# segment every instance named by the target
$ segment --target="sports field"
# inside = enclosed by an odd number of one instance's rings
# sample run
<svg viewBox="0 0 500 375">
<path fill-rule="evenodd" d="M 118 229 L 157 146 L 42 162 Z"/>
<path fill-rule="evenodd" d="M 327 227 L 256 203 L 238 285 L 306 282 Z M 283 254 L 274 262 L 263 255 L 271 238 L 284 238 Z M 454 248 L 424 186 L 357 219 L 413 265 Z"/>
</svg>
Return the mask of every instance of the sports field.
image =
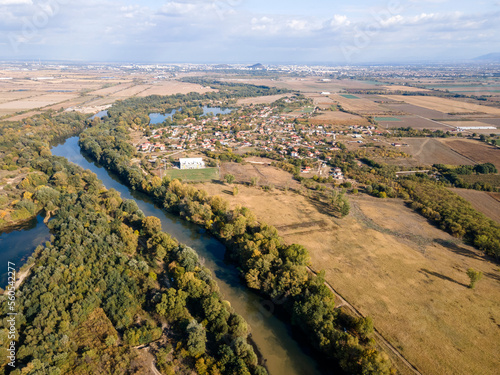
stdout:
<svg viewBox="0 0 500 375">
<path fill-rule="evenodd" d="M 206 169 L 201 169 L 181 170 L 177 169 L 167 170 L 166 175 L 174 179 L 180 179 L 184 181 L 210 181 L 214 179 L 218 179 L 219 175 L 218 168 L 204 168 Z"/>
</svg>

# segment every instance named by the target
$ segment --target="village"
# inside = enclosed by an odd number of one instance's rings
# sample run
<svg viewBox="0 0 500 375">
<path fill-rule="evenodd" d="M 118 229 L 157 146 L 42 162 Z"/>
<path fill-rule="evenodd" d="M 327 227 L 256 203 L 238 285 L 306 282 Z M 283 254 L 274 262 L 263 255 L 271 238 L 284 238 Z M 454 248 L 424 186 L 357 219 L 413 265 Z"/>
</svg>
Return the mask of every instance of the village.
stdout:
<svg viewBox="0 0 500 375">
<path fill-rule="evenodd" d="M 375 136 L 381 136 L 385 132 L 377 130 L 374 125 L 333 126 L 326 123 L 322 125 L 311 124 L 307 121 L 320 109 L 315 108 L 308 113 L 284 114 L 279 112 L 275 104 L 248 106 L 229 115 L 203 116 L 199 120 L 188 118 L 174 125 L 166 127 L 159 123 L 156 128 L 147 127 L 135 131 L 135 147 L 155 167 L 164 168 L 166 164 L 175 169 L 198 169 L 217 166 L 211 157 L 215 152 L 229 150 L 238 155 L 258 151 L 273 154 L 284 160 L 291 158 L 308 161 L 300 172 L 304 174 L 317 174 L 324 177 L 332 176 L 336 180 L 345 180 L 341 168 L 330 168 L 326 165 L 332 158 L 331 153 L 340 151 L 346 147 L 350 148 L 362 146 L 365 141 L 376 142 L 381 141 Z M 285 98 L 289 103 L 294 98 Z M 246 113 L 239 116 L 240 112 Z"/>
</svg>

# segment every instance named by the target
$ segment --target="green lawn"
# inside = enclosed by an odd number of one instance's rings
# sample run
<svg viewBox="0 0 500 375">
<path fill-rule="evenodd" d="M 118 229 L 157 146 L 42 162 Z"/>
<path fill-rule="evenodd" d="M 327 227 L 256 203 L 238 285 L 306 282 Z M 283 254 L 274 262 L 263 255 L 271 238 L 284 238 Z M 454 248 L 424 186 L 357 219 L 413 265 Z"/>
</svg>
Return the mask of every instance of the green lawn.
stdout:
<svg viewBox="0 0 500 375">
<path fill-rule="evenodd" d="M 305 107 L 300 111 L 303 113 L 309 113 L 313 112 L 314 108 L 315 107 Z"/>
<path fill-rule="evenodd" d="M 401 121 L 401 119 L 394 117 L 374 117 L 375 121 Z"/>
<path fill-rule="evenodd" d="M 198 169 L 184 170 L 172 169 L 166 171 L 166 175 L 172 178 L 182 179 L 184 181 L 210 181 L 214 179 L 218 179 L 219 177 L 218 168 L 207 168 L 203 169 Z"/>
<path fill-rule="evenodd" d="M 358 99 L 360 98 L 356 96 L 351 94 L 341 94 L 342 97 L 349 99 Z"/>
</svg>

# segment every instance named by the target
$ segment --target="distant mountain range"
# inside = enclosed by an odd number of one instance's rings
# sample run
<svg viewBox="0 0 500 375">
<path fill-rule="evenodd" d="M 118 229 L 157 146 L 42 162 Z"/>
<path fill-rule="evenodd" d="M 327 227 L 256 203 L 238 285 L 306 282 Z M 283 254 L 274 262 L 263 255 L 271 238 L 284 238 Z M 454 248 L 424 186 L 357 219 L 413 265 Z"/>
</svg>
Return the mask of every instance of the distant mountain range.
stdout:
<svg viewBox="0 0 500 375">
<path fill-rule="evenodd" d="M 500 53 L 488 53 L 490 54 L 483 55 L 475 58 L 474 60 L 489 61 L 499 61 L 500 63 Z"/>
</svg>

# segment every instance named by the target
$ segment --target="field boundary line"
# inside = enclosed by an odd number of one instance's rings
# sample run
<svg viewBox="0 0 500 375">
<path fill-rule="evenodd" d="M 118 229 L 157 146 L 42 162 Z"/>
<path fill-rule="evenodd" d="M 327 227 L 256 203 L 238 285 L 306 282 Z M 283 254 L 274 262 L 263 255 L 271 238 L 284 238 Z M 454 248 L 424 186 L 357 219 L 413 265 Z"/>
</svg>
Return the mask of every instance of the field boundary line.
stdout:
<svg viewBox="0 0 500 375">
<path fill-rule="evenodd" d="M 379 345 L 386 348 L 399 358 L 403 364 L 412 372 L 417 375 L 422 375 L 422 373 L 411 363 L 406 359 L 400 351 L 396 348 L 374 327 L 374 333 L 376 338 Z M 324 285 L 341 301 L 339 307 L 346 306 L 358 317 L 364 318 L 364 315 L 359 311 L 351 304 L 339 293 L 325 280 Z M 307 270 L 312 274 L 316 275 L 319 274 L 309 266 L 306 266 Z"/>
</svg>

